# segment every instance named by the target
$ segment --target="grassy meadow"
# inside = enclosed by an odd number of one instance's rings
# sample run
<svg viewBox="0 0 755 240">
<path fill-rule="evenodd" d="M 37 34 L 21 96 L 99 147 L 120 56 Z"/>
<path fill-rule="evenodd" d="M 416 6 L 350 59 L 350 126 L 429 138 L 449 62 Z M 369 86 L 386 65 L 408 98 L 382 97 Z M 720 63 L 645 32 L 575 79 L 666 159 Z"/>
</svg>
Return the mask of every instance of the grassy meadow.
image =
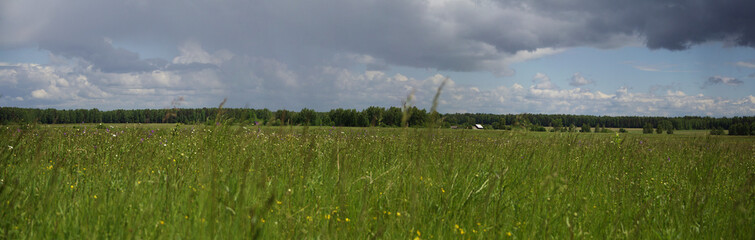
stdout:
<svg viewBox="0 0 755 240">
<path fill-rule="evenodd" d="M 755 138 L 693 134 L 621 134 L 391 128 L 269 127 L 162 125 L 123 125 L 80 125 L 0 126 L 0 239 L 251 239 L 360 239 L 373 238 L 396 239 L 596 239 L 614 238 L 671 239 L 755 239 Z"/>
</svg>

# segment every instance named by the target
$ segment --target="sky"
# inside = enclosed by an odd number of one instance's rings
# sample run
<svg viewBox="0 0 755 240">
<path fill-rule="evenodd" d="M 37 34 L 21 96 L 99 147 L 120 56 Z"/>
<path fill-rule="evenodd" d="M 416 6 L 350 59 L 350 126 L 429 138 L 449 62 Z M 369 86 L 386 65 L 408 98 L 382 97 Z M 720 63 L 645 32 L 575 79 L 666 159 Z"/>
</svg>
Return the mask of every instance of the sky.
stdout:
<svg viewBox="0 0 755 240">
<path fill-rule="evenodd" d="M 508 114 L 528 113 L 630 116 L 755 116 L 755 1 L 727 0 L 646 0 L 624 1 L 584 0 L 320 0 L 316 1 L 200 0 L 109 0 L 2 0 L 0 10 L 0 106 L 67 109 L 120 109 L 216 107 L 226 98 L 226 107 L 327 111 L 331 109 L 401 106 L 404 101 L 429 110 L 438 87 L 446 80 L 437 105 L 440 113 L 485 113 Z"/>
</svg>

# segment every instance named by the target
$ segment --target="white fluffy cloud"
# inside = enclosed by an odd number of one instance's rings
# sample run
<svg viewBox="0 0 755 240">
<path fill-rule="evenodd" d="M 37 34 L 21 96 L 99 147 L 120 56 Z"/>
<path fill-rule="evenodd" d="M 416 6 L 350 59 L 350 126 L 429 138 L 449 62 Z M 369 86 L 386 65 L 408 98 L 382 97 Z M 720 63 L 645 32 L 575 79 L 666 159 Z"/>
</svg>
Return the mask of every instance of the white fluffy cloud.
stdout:
<svg viewBox="0 0 755 240">
<path fill-rule="evenodd" d="M 570 80 L 569 85 L 577 87 L 586 85 L 595 83 L 594 82 L 594 81 L 588 79 L 581 75 L 581 73 L 574 73 L 571 79 Z"/>
<path fill-rule="evenodd" d="M 14 64 L 0 63 L 0 87 L 13 90 L 0 93 L 5 96 L 2 101 L 25 102 L 22 106 L 31 107 L 82 108 L 90 108 L 95 107 L 104 109 L 144 107 L 153 108 L 161 108 L 166 106 L 170 99 L 180 95 L 195 95 L 198 99 L 217 98 L 210 96 L 220 93 L 226 89 L 219 76 L 218 68 L 181 68 L 184 64 L 175 64 L 179 69 L 173 70 L 167 68 L 149 71 L 127 72 L 106 72 L 94 67 L 87 61 L 82 61 L 77 58 L 67 58 L 53 55 L 51 64 L 45 65 L 28 63 Z M 229 57 L 221 58 L 214 57 L 213 64 L 219 64 L 229 59 Z M 196 47 L 192 50 L 202 53 L 201 47 Z M 198 62 L 209 58 L 197 58 Z"/>
<path fill-rule="evenodd" d="M 389 74 L 383 71 L 371 70 L 357 71 L 331 66 L 322 66 L 305 71 L 306 75 L 295 73 L 286 64 L 268 59 L 234 57 L 219 63 L 225 67 L 231 67 L 239 62 L 253 62 L 256 67 L 249 69 L 245 75 L 253 81 L 240 81 L 237 85 L 224 83 L 221 78 L 226 77 L 221 68 L 204 68 L 197 70 L 161 70 L 139 73 L 108 73 L 85 66 L 21 64 L 5 64 L 6 78 L 0 83 L 0 87 L 15 86 L 25 91 L 19 94 L 7 94 L 0 102 L 26 102 L 30 107 L 49 106 L 64 108 L 97 107 L 104 109 L 120 108 L 134 105 L 153 108 L 169 107 L 173 99 L 185 96 L 184 107 L 202 107 L 217 104 L 223 99 L 217 95 L 226 96 L 236 105 L 246 104 L 250 107 L 286 108 L 296 110 L 306 107 L 322 111 L 343 106 L 360 109 L 370 106 L 399 106 L 412 91 L 414 95 L 413 104 L 421 108 L 430 108 L 437 87 L 448 77 L 440 74 L 431 74 L 419 80 L 399 73 Z M 698 115 L 726 116 L 755 114 L 755 98 L 751 95 L 741 99 L 729 99 L 708 97 L 701 94 L 690 95 L 678 90 L 667 90 L 661 94 L 633 92 L 624 86 L 611 93 L 585 89 L 578 87 L 563 89 L 556 87 L 546 74 L 539 73 L 534 76 L 532 86 L 523 86 L 516 83 L 490 88 L 480 88 L 472 84 L 460 84 L 449 78 L 441 95 L 439 108 L 440 112 L 552 113 L 610 115 L 660 115 L 665 116 Z M 123 106 L 107 104 L 104 100 L 129 103 Z M 279 102 L 272 105 L 266 102 Z M 239 93 L 238 88 L 245 89 Z"/>
<path fill-rule="evenodd" d="M 451 95 L 464 96 L 456 99 L 440 109 L 449 112 L 486 112 L 490 111 L 497 112 L 520 113 L 524 112 L 537 113 L 551 113 L 555 112 L 571 114 L 611 115 L 672 116 L 699 115 L 721 116 L 740 115 L 752 115 L 755 111 L 755 99 L 751 96 L 736 100 L 708 97 L 701 95 L 690 96 L 680 91 L 669 91 L 664 95 L 631 92 L 625 87 L 619 88 L 613 93 L 606 93 L 578 88 L 568 89 L 541 89 L 534 87 L 526 88 L 514 83 L 511 87 L 501 86 L 495 89 L 478 91 L 459 88 L 447 90 Z"/>
<path fill-rule="evenodd" d="M 532 88 L 532 89 L 543 90 L 549 90 L 555 89 L 559 88 L 555 86 L 552 82 L 548 76 L 542 73 L 536 73 L 532 80 L 535 84 Z"/>
<path fill-rule="evenodd" d="M 755 63 L 742 61 L 739 61 L 734 64 L 737 66 L 748 68 L 755 68 Z"/>
<path fill-rule="evenodd" d="M 25 91 L 29 91 L 25 94 L 16 92 L 7 95 L 18 101 L 25 99 L 42 99 L 54 101 L 76 101 L 86 99 L 94 99 L 108 97 L 107 93 L 103 92 L 100 88 L 90 83 L 86 76 L 75 73 L 73 69 L 67 66 L 48 66 L 36 64 L 2 64 L 10 68 L 3 71 L 12 73 L 1 76 L 0 86 Z"/>
<path fill-rule="evenodd" d="M 222 63 L 231 59 L 233 55 L 230 51 L 226 50 L 219 50 L 212 54 L 205 51 L 198 42 L 194 41 L 188 41 L 178 47 L 180 54 L 171 61 L 175 64 L 191 64 L 193 63 L 210 64 L 218 66 Z"/>
</svg>

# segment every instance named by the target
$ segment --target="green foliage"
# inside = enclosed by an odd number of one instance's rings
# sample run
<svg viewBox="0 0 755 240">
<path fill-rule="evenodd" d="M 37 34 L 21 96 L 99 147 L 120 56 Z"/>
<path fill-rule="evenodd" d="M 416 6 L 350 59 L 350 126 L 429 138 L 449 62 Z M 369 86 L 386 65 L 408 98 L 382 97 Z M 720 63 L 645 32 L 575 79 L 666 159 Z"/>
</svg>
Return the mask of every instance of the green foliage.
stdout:
<svg viewBox="0 0 755 240">
<path fill-rule="evenodd" d="M 650 123 L 646 123 L 643 128 L 643 134 L 652 134 L 653 132 L 653 125 Z"/>
<path fill-rule="evenodd" d="M 390 126 L 400 126 L 402 118 L 402 112 L 401 108 L 397 107 L 390 107 L 386 112 L 383 118 L 385 125 Z"/>
<path fill-rule="evenodd" d="M 742 123 L 735 123 L 737 124 L 733 124 L 729 129 L 729 135 L 750 135 L 751 133 L 750 124 Z"/>
<path fill-rule="evenodd" d="M 428 119 L 428 114 L 426 110 L 424 109 L 420 109 L 415 106 L 411 106 L 413 107 L 408 108 L 409 119 L 408 122 L 409 126 L 418 127 L 424 127 L 427 119 Z"/>
<path fill-rule="evenodd" d="M 622 128 L 620 128 L 619 131 L 619 133 L 628 133 L 628 131 L 626 129 Z"/>
<path fill-rule="evenodd" d="M 674 127 L 671 121 L 667 120 L 662 120 L 659 124 L 657 129 L 657 133 L 660 134 L 664 132 L 665 130 L 667 133 L 668 134 L 673 134 Z"/>
<path fill-rule="evenodd" d="M 648 124 L 655 125 L 664 120 L 670 121 L 674 129 L 679 130 L 723 128 L 730 129 L 732 125 L 740 123 L 748 125 L 750 132 L 744 135 L 751 134 L 755 128 L 751 127 L 755 122 L 755 116 L 726 118 L 696 117 L 690 116 L 669 118 L 661 117 L 627 116 L 596 116 L 552 114 L 501 114 L 467 113 L 435 114 L 422 109 L 406 105 L 407 116 L 414 115 L 413 119 L 405 119 L 413 127 L 420 127 L 428 125 L 459 126 L 470 126 L 474 124 L 493 125 L 499 121 L 503 125 L 510 124 L 518 128 L 527 128 L 531 125 L 550 126 L 558 129 L 554 131 L 565 131 L 564 126 L 595 126 L 599 125 L 603 128 L 640 128 Z M 145 109 L 101 111 L 97 109 L 58 110 L 54 109 L 28 109 L 8 107 L 0 107 L 0 124 L 37 123 L 52 124 L 69 123 L 150 123 L 215 124 L 215 118 L 222 109 L 216 108 L 207 108 L 185 109 L 180 108 L 164 109 Z M 360 111 L 356 109 L 336 109 L 326 112 L 317 112 L 306 108 L 299 112 L 284 110 L 271 111 L 267 109 L 222 108 L 223 115 L 235 123 L 250 125 L 256 122 L 263 125 L 271 125 L 274 119 L 280 119 L 279 125 L 340 126 L 389 126 L 396 127 L 401 126 L 403 113 L 402 108 L 398 107 L 385 108 L 372 106 Z M 346 114 L 332 117 L 334 111 Z M 443 119 L 441 124 L 435 121 Z"/>
<path fill-rule="evenodd" d="M 283 124 L 281 120 L 281 119 L 274 118 L 272 119 L 267 123 L 271 126 L 283 126 Z"/>
<path fill-rule="evenodd" d="M 552 122 L 553 131 L 555 132 L 559 132 L 562 131 L 563 125 L 563 124 L 561 119 L 557 119 Z"/>
<path fill-rule="evenodd" d="M 383 124 L 383 117 L 386 111 L 384 108 L 371 106 L 364 110 L 363 113 L 367 119 L 370 124 L 368 125 L 371 126 L 379 126 Z"/>
<path fill-rule="evenodd" d="M 319 125 L 320 121 L 317 114 L 314 110 L 306 108 L 304 108 L 296 115 L 294 123 L 300 123 L 306 126 L 315 125 Z"/>
<path fill-rule="evenodd" d="M 330 119 L 334 122 L 334 125 L 339 126 L 350 126 L 354 127 L 361 126 L 367 126 L 367 117 L 354 109 L 343 109 L 339 108 L 330 111 L 328 115 Z"/>
<path fill-rule="evenodd" d="M 529 125 L 531 126 L 527 129 L 530 131 L 539 132 L 545 132 L 546 130 L 546 128 L 542 126 L 538 125 Z"/>
<path fill-rule="evenodd" d="M 291 118 L 294 118 L 295 113 L 292 112 L 284 109 L 280 110 L 277 110 L 274 114 L 273 118 L 279 123 L 279 124 L 275 126 L 286 125 L 287 125 L 291 122 Z"/>
<path fill-rule="evenodd" d="M 428 129 L 228 126 L 228 118 L 215 116 L 220 123 L 207 126 L 170 124 L 158 125 L 115 125 L 109 132 L 90 124 L 72 127 L 36 126 L 3 126 L 0 130 L 0 230 L 3 239 L 250 239 L 295 239 L 434 238 L 511 239 L 622 238 L 653 239 L 752 239 L 755 235 L 755 198 L 754 160 L 751 156 L 752 137 L 684 137 L 671 135 L 603 134 L 558 134 L 517 131 L 463 131 Z"/>
<path fill-rule="evenodd" d="M 590 125 L 585 123 L 586 124 L 583 124 L 581 128 L 581 132 L 585 133 L 589 133 L 590 131 Z"/>
<path fill-rule="evenodd" d="M 720 127 L 715 128 L 710 130 L 710 135 L 724 135 L 725 133 L 724 129 Z"/>
</svg>

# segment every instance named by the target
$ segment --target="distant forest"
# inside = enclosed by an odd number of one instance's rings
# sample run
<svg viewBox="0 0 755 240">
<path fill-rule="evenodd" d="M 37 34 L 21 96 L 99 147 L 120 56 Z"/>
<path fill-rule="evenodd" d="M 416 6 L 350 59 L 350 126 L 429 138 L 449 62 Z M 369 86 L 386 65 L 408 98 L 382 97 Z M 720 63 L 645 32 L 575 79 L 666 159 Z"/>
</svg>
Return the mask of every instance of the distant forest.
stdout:
<svg viewBox="0 0 755 240">
<path fill-rule="evenodd" d="M 755 132 L 755 116 L 726 118 L 700 117 L 696 116 L 674 117 L 618 116 L 603 116 L 548 114 L 505 114 L 459 113 L 445 114 L 433 113 L 414 107 L 403 108 L 395 107 L 386 108 L 373 106 L 359 111 L 355 109 L 334 109 L 327 112 L 318 112 L 306 108 L 299 111 L 238 108 L 189 108 L 120 110 L 102 111 L 95 109 L 60 110 L 54 109 L 35 109 L 8 107 L 0 107 L 0 124 L 42 123 L 47 124 L 82 123 L 171 123 L 194 124 L 213 124 L 218 121 L 229 123 L 250 125 L 254 124 L 280 126 L 285 125 L 335 126 L 366 127 L 370 126 L 397 127 L 404 123 L 412 127 L 423 127 L 432 124 L 439 127 L 448 127 L 467 128 L 481 123 L 485 128 L 500 129 L 510 129 L 514 127 L 523 127 L 537 130 L 541 127 L 551 127 L 563 131 L 576 131 L 593 127 L 610 128 L 641 128 L 651 126 L 671 126 L 677 130 L 725 129 L 744 133 L 739 135 L 749 135 Z"/>
</svg>

